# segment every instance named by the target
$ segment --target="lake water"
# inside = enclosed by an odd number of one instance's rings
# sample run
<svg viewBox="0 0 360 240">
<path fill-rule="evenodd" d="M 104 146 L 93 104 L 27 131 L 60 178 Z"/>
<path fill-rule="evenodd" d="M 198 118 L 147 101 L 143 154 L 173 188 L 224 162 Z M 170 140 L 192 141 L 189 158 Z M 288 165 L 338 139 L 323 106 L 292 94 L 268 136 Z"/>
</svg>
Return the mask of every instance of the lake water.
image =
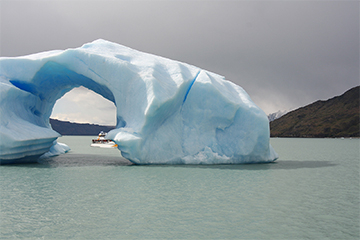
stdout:
<svg viewBox="0 0 360 240">
<path fill-rule="evenodd" d="M 89 147 L 91 137 L 75 136 L 65 136 L 58 140 L 67 144 L 73 149 L 70 153 L 54 158 L 49 162 L 38 164 L 14 165 L 0 166 L 0 239 L 216 239 L 359 239 L 360 218 L 359 139 L 287 139 L 281 138 L 271 139 L 271 143 L 280 156 L 276 163 L 243 165 L 147 166 L 135 166 L 120 157 L 117 149 L 97 149 Z"/>
</svg>

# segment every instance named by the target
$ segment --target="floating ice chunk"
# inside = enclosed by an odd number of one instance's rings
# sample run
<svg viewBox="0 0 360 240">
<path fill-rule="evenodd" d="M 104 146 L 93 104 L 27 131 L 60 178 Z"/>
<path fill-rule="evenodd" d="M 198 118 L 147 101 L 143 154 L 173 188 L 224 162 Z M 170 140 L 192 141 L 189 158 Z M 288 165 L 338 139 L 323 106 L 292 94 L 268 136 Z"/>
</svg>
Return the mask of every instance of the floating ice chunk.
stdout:
<svg viewBox="0 0 360 240">
<path fill-rule="evenodd" d="M 49 123 L 49 117 L 55 102 L 74 87 L 83 86 L 101 95 L 115 104 L 117 108 L 117 128 L 108 133 L 107 137 L 115 141 L 123 156 L 137 164 L 223 164 L 269 162 L 276 160 L 277 155 L 269 143 L 269 125 L 266 114 L 254 104 L 246 92 L 240 87 L 218 75 L 187 64 L 134 50 L 130 48 L 103 40 L 96 40 L 79 48 L 46 52 L 21 57 L 0 59 L 0 159 L 2 163 L 24 159 L 35 159 L 39 156 L 47 157 L 67 152 L 67 147 L 55 141 L 60 134 L 53 131 Z"/>
<path fill-rule="evenodd" d="M 66 153 L 71 150 L 70 149 L 66 144 L 62 143 L 61 143 L 54 141 L 54 142 L 49 151 L 40 156 L 40 158 L 47 158 L 60 155 Z"/>
</svg>

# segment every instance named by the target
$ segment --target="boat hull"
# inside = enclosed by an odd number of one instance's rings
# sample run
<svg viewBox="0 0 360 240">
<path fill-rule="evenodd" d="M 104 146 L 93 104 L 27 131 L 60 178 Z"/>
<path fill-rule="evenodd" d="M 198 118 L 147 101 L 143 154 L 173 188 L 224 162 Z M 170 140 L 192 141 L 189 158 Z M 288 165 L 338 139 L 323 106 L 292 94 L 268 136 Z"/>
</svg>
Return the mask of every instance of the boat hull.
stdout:
<svg viewBox="0 0 360 240">
<path fill-rule="evenodd" d="M 113 143 L 104 143 L 106 144 L 102 143 L 94 143 L 90 145 L 91 147 L 104 148 L 116 148 L 117 146 L 117 144 L 116 144 L 112 142 Z"/>
</svg>

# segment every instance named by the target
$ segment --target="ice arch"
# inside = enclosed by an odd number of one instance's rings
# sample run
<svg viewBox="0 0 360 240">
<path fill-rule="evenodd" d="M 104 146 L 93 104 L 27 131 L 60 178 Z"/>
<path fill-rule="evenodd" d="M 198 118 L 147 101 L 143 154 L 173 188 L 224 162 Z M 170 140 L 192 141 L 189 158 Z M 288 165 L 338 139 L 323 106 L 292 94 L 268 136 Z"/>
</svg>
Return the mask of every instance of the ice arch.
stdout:
<svg viewBox="0 0 360 240">
<path fill-rule="evenodd" d="M 117 126 L 107 136 L 116 141 L 123 156 L 137 164 L 207 164 L 265 162 L 275 161 L 277 155 L 269 144 L 269 125 L 265 113 L 254 104 L 243 89 L 220 76 L 187 64 L 144 53 L 104 40 L 97 40 L 79 48 L 47 52 L 21 57 L 0 59 L 0 115 L 0 158 L 2 163 L 28 160 L 32 161 L 42 154 L 55 155 L 68 151 L 67 146 L 55 142 L 59 134 L 52 130 L 49 124 L 49 117 L 55 102 L 74 87 L 83 86 L 101 95 L 115 104 L 117 109 Z"/>
</svg>

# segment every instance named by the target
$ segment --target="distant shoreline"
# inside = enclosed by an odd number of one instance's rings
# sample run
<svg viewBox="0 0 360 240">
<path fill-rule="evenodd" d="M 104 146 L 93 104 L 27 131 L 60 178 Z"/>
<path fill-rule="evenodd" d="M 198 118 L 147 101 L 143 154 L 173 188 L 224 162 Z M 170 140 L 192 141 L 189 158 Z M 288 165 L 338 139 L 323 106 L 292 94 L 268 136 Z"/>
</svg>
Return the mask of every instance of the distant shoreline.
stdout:
<svg viewBox="0 0 360 240">
<path fill-rule="evenodd" d="M 55 119 L 49 119 L 50 123 L 53 129 L 54 130 L 62 135 L 67 136 L 97 136 L 101 131 L 108 132 L 113 129 L 115 129 L 115 126 L 106 126 L 94 124 L 84 123 L 76 123 L 67 121 L 63 121 Z"/>
</svg>

